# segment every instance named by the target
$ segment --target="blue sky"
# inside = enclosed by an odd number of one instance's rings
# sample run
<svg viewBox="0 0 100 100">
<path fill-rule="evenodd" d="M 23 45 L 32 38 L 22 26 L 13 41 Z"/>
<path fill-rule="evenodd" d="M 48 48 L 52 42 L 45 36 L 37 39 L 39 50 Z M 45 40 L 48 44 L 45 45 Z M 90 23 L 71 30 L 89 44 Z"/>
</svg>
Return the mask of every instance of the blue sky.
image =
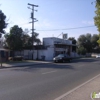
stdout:
<svg viewBox="0 0 100 100">
<path fill-rule="evenodd" d="M 93 0 L 0 0 L 0 4 L 1 4 L 0 8 L 5 14 L 9 20 L 8 22 L 10 23 L 6 30 L 8 33 L 11 26 L 18 24 L 16 25 L 18 25 L 24 29 L 27 28 L 30 30 L 31 28 L 31 24 L 27 23 L 31 21 L 30 16 L 31 10 L 27 8 L 29 6 L 26 4 L 31 3 L 37 5 L 39 5 L 39 7 L 34 8 L 39 11 L 37 12 L 35 12 L 35 16 L 39 21 L 35 23 L 35 31 L 39 33 L 39 38 L 41 39 L 44 37 L 53 37 L 51 36 L 58 37 L 62 32 L 64 33 L 68 33 L 68 37 L 75 37 L 76 39 L 80 36 L 79 35 L 88 33 L 95 34 L 95 33 L 98 34 L 97 28 L 95 27 L 82 28 L 78 29 L 68 30 L 47 31 L 38 31 L 41 30 L 45 30 L 60 29 L 64 29 L 80 27 L 88 26 L 92 26 L 94 25 L 94 21 L 93 18 L 95 15 L 94 10 L 95 12 L 95 2 L 92 6 L 91 2 L 95 1 Z M 62 37 L 61 35 L 60 37 Z"/>
</svg>

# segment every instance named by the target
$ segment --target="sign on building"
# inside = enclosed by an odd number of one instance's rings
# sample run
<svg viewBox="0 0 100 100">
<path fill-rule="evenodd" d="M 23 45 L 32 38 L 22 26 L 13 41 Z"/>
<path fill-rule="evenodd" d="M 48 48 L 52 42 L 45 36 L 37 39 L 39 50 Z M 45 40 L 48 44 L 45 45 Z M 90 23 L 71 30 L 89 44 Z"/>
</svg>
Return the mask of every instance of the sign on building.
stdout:
<svg viewBox="0 0 100 100">
<path fill-rule="evenodd" d="M 67 39 L 68 38 L 68 34 L 63 34 L 63 39 Z"/>
</svg>

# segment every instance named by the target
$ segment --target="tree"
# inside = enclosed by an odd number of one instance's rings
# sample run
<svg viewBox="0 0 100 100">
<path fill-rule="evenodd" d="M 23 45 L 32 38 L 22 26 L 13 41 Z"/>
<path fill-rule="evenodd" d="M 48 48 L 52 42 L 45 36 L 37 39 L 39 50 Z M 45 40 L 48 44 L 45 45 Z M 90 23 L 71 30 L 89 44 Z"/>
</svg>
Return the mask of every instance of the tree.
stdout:
<svg viewBox="0 0 100 100">
<path fill-rule="evenodd" d="M 99 38 L 98 34 L 94 34 L 92 35 L 89 33 L 85 34 L 87 35 L 80 35 L 77 41 L 78 45 L 78 47 L 82 47 L 83 46 L 86 50 L 88 53 L 95 52 L 95 53 L 99 52 L 99 48 L 100 49 L 98 44 L 99 40 L 98 42 Z"/>
<path fill-rule="evenodd" d="M 90 33 L 85 34 L 87 35 L 80 35 L 78 39 L 78 45 L 79 47 L 83 46 L 87 51 L 89 54 L 92 50 L 92 48 L 91 37 L 92 37 Z"/>
<path fill-rule="evenodd" d="M 75 38 L 74 37 L 70 37 L 67 39 L 72 41 L 72 44 L 76 44 L 77 42 Z"/>
<path fill-rule="evenodd" d="M 32 37 L 31 37 L 27 34 L 23 34 L 22 40 L 23 44 L 23 49 L 33 49 L 32 41 Z"/>
<path fill-rule="evenodd" d="M 87 51 L 86 50 L 83 46 L 82 46 L 78 48 L 77 51 L 78 54 L 85 55 Z"/>
<path fill-rule="evenodd" d="M 1 35 L 5 33 L 4 29 L 6 28 L 8 24 L 6 22 L 6 15 L 3 15 L 5 14 L 1 11 L 3 10 L 0 10 L 0 37 L 3 36 Z"/>
<path fill-rule="evenodd" d="M 84 49 L 85 47 L 88 53 L 92 52 L 92 48 L 91 37 L 92 37 L 90 33 L 88 33 L 84 36 L 86 36 L 86 41 L 84 47 Z"/>
<path fill-rule="evenodd" d="M 96 16 L 94 18 L 95 25 L 97 26 L 99 33 L 99 38 L 97 42 L 99 45 L 100 47 L 100 0 L 96 0 L 96 7 L 95 5 L 96 9 L 96 12 L 95 10 Z"/>
<path fill-rule="evenodd" d="M 77 42 L 78 42 L 78 45 L 81 46 L 85 43 L 83 42 L 86 42 L 86 38 L 85 35 L 80 35 Z"/>
<path fill-rule="evenodd" d="M 3 48 L 3 42 L 4 40 L 3 39 L 5 38 L 1 37 L 0 40 L 0 48 Z"/>
<path fill-rule="evenodd" d="M 34 39 L 33 43 L 34 41 L 33 45 L 34 44 L 36 43 L 37 45 L 42 42 L 40 41 L 39 37 L 38 39 L 39 34 L 35 32 L 34 31 L 33 41 Z"/>
<path fill-rule="evenodd" d="M 97 47 L 98 47 L 98 43 L 97 42 L 99 38 L 97 34 L 93 34 L 92 39 L 91 37 L 92 49 L 93 49 Z"/>
<path fill-rule="evenodd" d="M 95 25 L 97 26 L 99 33 L 100 31 L 100 0 L 96 0 L 96 7 L 95 5 L 96 9 L 96 12 L 95 10 L 96 16 L 94 18 Z"/>
<path fill-rule="evenodd" d="M 4 38 L 5 36 L 5 43 L 8 48 L 12 50 L 22 50 L 23 45 L 22 38 L 23 31 L 22 28 L 18 27 L 18 25 L 14 25 L 10 30 L 10 33 L 6 34 L 5 34 Z"/>
<path fill-rule="evenodd" d="M 17 25 L 14 25 L 10 30 L 10 32 L 6 34 L 5 34 L 4 38 L 5 36 L 5 46 L 3 46 L 12 50 L 18 50 L 29 49 L 33 49 L 32 40 L 32 36 L 31 38 L 28 34 L 28 31 L 26 30 L 22 31 L 24 30 Z M 35 33 L 33 39 L 35 44 L 36 42 L 36 44 L 40 43 L 40 39 L 36 37 L 38 37 L 38 35 L 39 34 Z"/>
<path fill-rule="evenodd" d="M 31 38 L 28 34 L 24 34 L 23 36 L 23 40 L 24 50 L 25 48 L 28 49 L 33 49 L 33 45 L 37 44 L 35 45 L 39 45 L 41 42 L 39 38 L 38 37 L 39 34 L 38 33 L 34 33 L 33 40 L 33 44 L 32 43 L 32 36 Z"/>
</svg>

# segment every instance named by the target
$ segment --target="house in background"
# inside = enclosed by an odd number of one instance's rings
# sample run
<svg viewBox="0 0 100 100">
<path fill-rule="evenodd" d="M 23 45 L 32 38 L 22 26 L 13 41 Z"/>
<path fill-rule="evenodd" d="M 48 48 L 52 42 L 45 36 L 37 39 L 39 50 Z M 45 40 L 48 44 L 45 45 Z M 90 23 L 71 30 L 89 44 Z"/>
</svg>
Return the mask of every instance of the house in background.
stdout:
<svg viewBox="0 0 100 100">
<path fill-rule="evenodd" d="M 2 62 L 8 61 L 8 57 L 10 56 L 10 50 L 9 49 L 5 49 L 3 46 L 3 38 L 0 38 L 0 62 L 2 59 Z"/>
<path fill-rule="evenodd" d="M 2 48 L 0 48 L 0 59 L 1 61 L 1 57 L 3 62 L 8 61 L 8 57 L 10 56 L 10 50 Z"/>
</svg>

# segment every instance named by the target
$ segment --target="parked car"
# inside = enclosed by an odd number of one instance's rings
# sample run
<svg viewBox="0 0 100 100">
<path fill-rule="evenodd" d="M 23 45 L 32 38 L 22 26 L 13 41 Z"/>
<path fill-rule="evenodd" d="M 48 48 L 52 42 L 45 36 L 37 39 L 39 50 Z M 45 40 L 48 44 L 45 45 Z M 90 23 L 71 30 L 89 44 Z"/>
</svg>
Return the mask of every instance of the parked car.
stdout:
<svg viewBox="0 0 100 100">
<path fill-rule="evenodd" d="M 53 60 L 55 63 L 58 62 L 66 62 L 66 61 L 70 62 L 71 61 L 71 57 L 65 54 L 59 54 L 59 55 L 53 58 Z"/>
<path fill-rule="evenodd" d="M 95 58 L 100 58 L 100 54 L 99 54 L 95 56 L 97 57 Z"/>
</svg>

